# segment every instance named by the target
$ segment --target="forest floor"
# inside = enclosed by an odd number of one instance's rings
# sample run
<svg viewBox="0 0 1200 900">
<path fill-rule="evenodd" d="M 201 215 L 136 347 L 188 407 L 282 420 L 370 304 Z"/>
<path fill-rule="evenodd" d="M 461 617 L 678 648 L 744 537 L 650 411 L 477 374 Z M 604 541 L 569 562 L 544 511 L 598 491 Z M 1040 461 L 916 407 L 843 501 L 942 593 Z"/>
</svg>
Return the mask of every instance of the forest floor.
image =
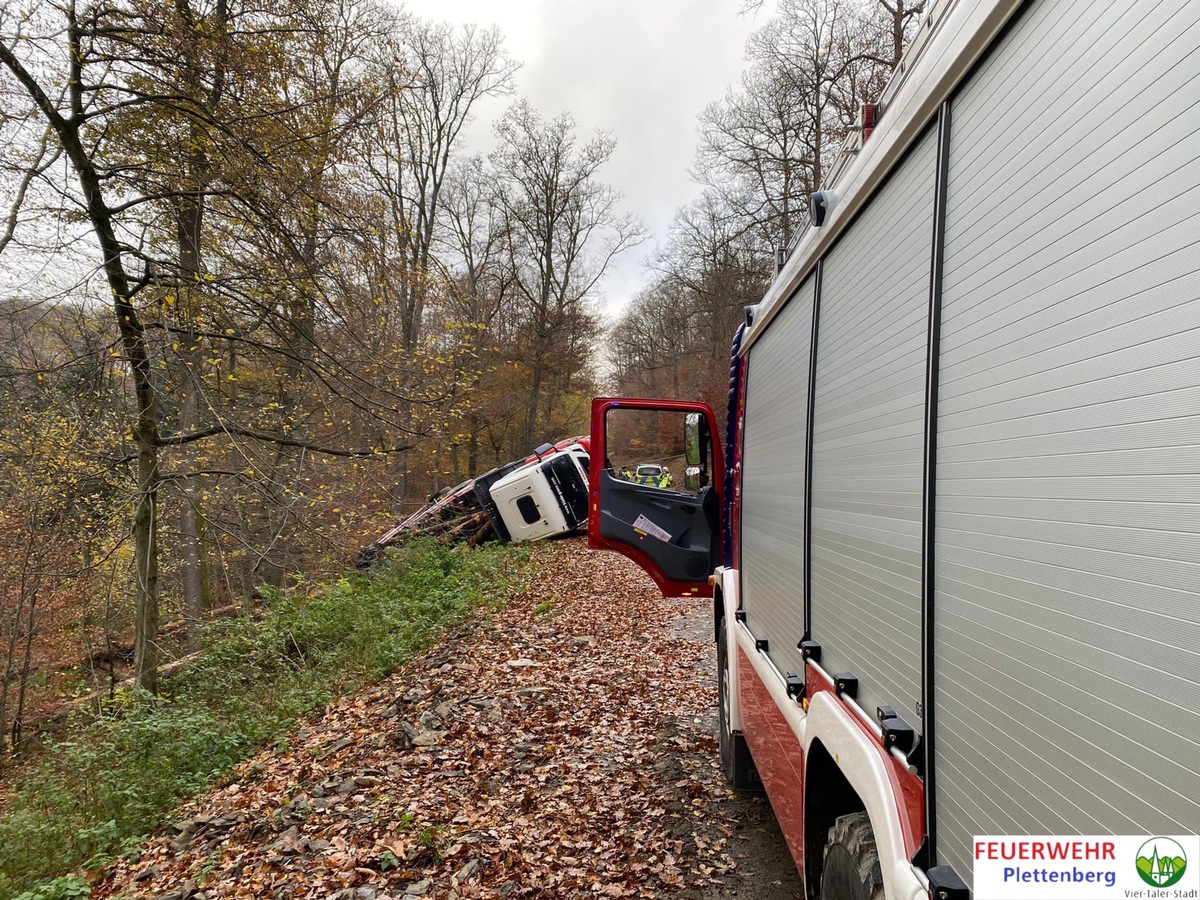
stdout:
<svg viewBox="0 0 1200 900">
<path fill-rule="evenodd" d="M 694 900 L 801 898 L 802 887 L 767 800 L 761 795 L 734 795 L 718 768 L 714 645 L 710 600 L 664 600 L 642 572 L 619 555 L 590 553 L 580 538 L 540 544 L 534 552 L 532 583 L 498 613 L 469 623 L 383 681 L 327 707 L 295 730 L 284 744 L 259 753 L 208 794 L 189 804 L 131 861 L 120 861 L 92 896 L 179 900 L 244 897 L 336 897 L 340 900 L 621 897 L 676 897 Z"/>
</svg>

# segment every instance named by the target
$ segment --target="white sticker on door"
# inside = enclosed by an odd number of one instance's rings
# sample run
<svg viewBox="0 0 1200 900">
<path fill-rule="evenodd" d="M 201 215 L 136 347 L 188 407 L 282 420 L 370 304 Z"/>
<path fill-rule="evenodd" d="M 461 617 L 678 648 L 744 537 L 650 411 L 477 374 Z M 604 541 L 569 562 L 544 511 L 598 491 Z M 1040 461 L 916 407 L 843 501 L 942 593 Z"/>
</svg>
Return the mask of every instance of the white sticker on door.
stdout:
<svg viewBox="0 0 1200 900">
<path fill-rule="evenodd" d="M 646 534 L 654 537 L 664 542 L 669 542 L 671 539 L 671 535 L 649 519 L 642 513 L 633 523 L 634 528 Z"/>
</svg>

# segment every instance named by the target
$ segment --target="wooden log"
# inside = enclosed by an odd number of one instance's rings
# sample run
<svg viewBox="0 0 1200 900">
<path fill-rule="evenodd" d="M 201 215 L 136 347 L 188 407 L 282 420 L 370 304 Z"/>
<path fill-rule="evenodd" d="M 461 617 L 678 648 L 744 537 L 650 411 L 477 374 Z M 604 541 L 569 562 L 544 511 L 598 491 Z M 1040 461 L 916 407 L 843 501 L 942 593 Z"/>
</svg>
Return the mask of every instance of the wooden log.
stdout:
<svg viewBox="0 0 1200 900">
<path fill-rule="evenodd" d="M 486 513 L 480 512 L 463 518 L 451 528 L 444 533 L 444 536 L 452 540 L 460 540 L 469 536 L 481 526 L 483 522 L 487 520 Z"/>
<path fill-rule="evenodd" d="M 487 519 L 486 512 L 480 510 L 443 521 L 416 528 L 411 531 L 411 536 L 440 536 L 455 539 L 462 536 L 466 532 L 475 530 Z"/>
<path fill-rule="evenodd" d="M 490 538 L 494 535 L 494 528 L 489 518 L 485 518 L 483 524 L 466 540 L 469 547 L 473 548 L 478 546 Z"/>
</svg>

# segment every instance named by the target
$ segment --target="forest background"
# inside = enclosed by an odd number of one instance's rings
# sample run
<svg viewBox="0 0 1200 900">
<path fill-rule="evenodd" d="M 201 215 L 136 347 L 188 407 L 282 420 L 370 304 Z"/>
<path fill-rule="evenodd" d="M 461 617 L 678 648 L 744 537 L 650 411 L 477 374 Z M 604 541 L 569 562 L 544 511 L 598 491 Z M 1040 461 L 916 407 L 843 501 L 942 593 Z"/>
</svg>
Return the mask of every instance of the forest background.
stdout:
<svg viewBox="0 0 1200 900">
<path fill-rule="evenodd" d="M 730 338 L 770 281 L 777 255 L 807 224 L 807 198 L 838 159 L 863 103 L 877 98 L 926 5 L 905 0 L 780 0 L 773 12 L 748 4 L 765 22 L 748 40 L 742 82 L 703 111 L 692 172 L 700 198 L 678 211 L 642 291 L 610 322 L 597 305 L 598 285 L 613 261 L 646 238 L 603 175 L 616 145 L 608 134 L 581 135 L 569 113 L 550 119 L 512 93 L 516 67 L 498 30 L 424 22 L 381 0 L 111 0 L 102 3 L 13 0 L 0 10 L 0 367 L 0 749 L 20 741 L 33 687 L 50 685 L 57 669 L 85 659 L 83 691 L 95 688 L 131 648 L 137 684 L 155 691 L 164 629 L 175 628 L 186 648 L 211 610 L 250 609 L 259 588 L 301 584 L 347 568 L 356 551 L 430 494 L 525 453 L 536 444 L 586 431 L 590 397 L 602 392 L 705 400 L 723 412 Z M 482 99 L 499 96 L 512 102 L 494 124 L 495 148 L 484 156 L 464 145 L 463 130 Z"/>
</svg>

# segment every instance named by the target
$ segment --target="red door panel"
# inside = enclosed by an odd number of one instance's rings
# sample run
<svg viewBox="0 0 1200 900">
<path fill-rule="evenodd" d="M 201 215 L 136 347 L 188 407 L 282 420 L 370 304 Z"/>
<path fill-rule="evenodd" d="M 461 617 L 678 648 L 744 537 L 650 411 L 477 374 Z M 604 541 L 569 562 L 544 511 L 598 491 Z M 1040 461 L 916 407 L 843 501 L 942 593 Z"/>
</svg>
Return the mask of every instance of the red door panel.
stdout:
<svg viewBox="0 0 1200 900">
<path fill-rule="evenodd" d="M 588 532 L 590 548 L 620 552 L 633 560 L 649 574 L 665 596 L 712 596 L 708 576 L 720 561 L 722 456 L 712 409 L 703 403 L 646 399 L 596 398 L 592 405 Z M 682 445 L 684 419 L 689 412 L 701 416 L 702 465 L 686 469 L 700 485 L 689 489 L 660 463 L 671 450 L 651 450 L 645 446 L 655 440 L 673 448 Z M 610 459 L 609 437 L 619 432 L 610 429 L 610 413 L 623 421 L 638 411 L 645 413 L 678 414 L 678 434 L 671 433 L 673 423 L 671 415 L 661 416 L 660 434 L 645 434 L 631 440 L 627 433 L 621 447 L 611 448 L 626 458 L 619 460 Z"/>
</svg>

